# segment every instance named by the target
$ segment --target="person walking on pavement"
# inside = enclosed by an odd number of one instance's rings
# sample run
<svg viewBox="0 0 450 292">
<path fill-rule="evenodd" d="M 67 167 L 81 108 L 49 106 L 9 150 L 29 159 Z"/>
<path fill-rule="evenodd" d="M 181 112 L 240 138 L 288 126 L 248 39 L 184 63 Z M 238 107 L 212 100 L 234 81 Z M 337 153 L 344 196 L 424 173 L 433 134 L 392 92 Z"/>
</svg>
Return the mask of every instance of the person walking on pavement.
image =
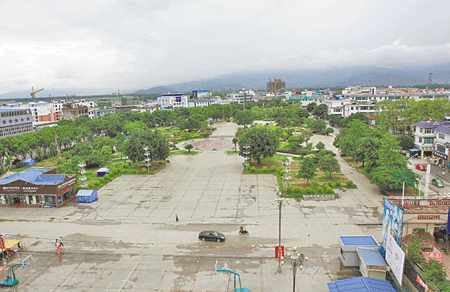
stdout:
<svg viewBox="0 0 450 292">
<path fill-rule="evenodd" d="M 176 216 L 176 222 L 180 221 L 179 220 L 177 213 Z"/>
<path fill-rule="evenodd" d="M 58 257 L 61 253 L 61 247 L 65 245 L 63 244 L 62 240 L 62 237 L 58 238 L 60 239 L 56 239 L 56 243 L 55 243 L 57 250 Z"/>
</svg>

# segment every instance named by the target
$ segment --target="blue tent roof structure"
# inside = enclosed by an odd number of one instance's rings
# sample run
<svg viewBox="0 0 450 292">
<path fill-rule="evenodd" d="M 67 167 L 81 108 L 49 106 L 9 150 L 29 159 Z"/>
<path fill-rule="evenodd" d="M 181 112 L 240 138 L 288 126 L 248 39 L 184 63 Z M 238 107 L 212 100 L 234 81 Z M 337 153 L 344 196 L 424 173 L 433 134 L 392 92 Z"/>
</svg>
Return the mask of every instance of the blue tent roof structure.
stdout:
<svg viewBox="0 0 450 292">
<path fill-rule="evenodd" d="M 90 203 L 95 201 L 98 200 L 98 195 L 96 191 L 94 190 L 79 190 L 76 195 L 76 199 L 77 203 Z"/>
<path fill-rule="evenodd" d="M 397 292 L 390 283 L 389 281 L 367 277 L 359 276 L 361 277 L 357 277 L 339 280 L 327 284 L 330 292 L 390 292 Z"/>
</svg>

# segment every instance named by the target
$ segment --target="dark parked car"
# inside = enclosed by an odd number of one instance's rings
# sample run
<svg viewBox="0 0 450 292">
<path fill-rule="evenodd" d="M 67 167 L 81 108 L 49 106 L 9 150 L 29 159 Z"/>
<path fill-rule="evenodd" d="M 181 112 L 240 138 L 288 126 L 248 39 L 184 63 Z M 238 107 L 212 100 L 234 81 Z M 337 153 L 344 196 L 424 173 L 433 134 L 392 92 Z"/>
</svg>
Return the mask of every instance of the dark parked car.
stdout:
<svg viewBox="0 0 450 292">
<path fill-rule="evenodd" d="M 225 235 L 216 231 L 204 231 L 199 233 L 199 239 L 203 241 L 207 240 L 221 242 L 221 241 L 225 241 Z"/>
<path fill-rule="evenodd" d="M 423 165 L 421 164 L 417 164 L 416 163 L 415 168 L 421 171 L 425 171 L 426 169 L 427 168 Z"/>
</svg>

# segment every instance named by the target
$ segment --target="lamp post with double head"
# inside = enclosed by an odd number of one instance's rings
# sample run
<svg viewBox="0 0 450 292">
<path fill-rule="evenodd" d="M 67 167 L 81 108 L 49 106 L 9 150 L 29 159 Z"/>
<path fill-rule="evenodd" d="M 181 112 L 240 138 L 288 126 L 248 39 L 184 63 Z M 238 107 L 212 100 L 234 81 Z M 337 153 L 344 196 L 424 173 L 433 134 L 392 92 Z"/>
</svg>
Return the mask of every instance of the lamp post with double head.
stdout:
<svg viewBox="0 0 450 292">
<path fill-rule="evenodd" d="M 292 267 L 293 275 L 293 292 L 295 292 L 295 284 L 297 268 L 302 269 L 303 269 L 303 263 L 309 259 L 305 256 L 299 252 L 297 252 L 297 248 L 293 246 L 292 250 L 292 254 L 289 252 L 287 253 L 285 258 L 283 258 L 281 262 L 282 264 L 287 263 L 291 263 Z"/>
<path fill-rule="evenodd" d="M 278 247 L 281 248 L 281 221 L 282 207 L 289 203 L 289 201 L 287 199 L 285 202 L 285 199 L 281 197 L 281 193 L 279 193 L 280 195 L 280 197 L 275 199 L 271 201 L 273 205 L 276 201 L 277 206 L 279 210 L 279 243 Z M 279 263 L 278 267 L 277 272 L 280 273 L 282 272 L 281 263 L 281 257 L 279 257 Z"/>
</svg>

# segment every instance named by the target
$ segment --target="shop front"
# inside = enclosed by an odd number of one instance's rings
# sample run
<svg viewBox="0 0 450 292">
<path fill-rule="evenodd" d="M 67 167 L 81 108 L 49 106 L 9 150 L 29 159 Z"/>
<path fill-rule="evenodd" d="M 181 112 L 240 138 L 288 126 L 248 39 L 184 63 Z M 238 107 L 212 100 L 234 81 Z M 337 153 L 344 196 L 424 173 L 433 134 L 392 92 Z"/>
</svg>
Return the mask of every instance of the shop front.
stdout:
<svg viewBox="0 0 450 292">
<path fill-rule="evenodd" d="M 55 174 L 53 169 L 28 169 L 34 172 L 24 174 L 20 173 L 14 174 L 10 177 L 5 177 L 0 180 L 0 206 L 7 207 L 60 207 L 69 201 L 74 199 L 75 192 L 74 187 L 77 182 L 77 175 Z"/>
</svg>

